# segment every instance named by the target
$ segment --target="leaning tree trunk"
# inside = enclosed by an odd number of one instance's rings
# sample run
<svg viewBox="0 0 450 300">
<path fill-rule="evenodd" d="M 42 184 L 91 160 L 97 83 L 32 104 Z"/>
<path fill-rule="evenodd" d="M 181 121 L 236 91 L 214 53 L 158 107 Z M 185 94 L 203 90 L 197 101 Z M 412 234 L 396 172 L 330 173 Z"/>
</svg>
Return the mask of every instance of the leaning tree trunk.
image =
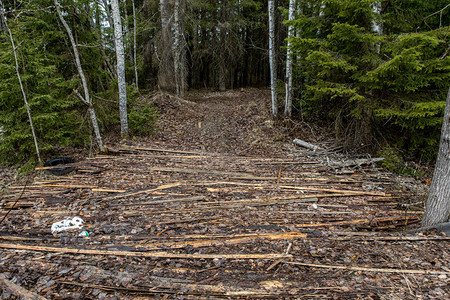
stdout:
<svg viewBox="0 0 450 300">
<path fill-rule="evenodd" d="M 1 18 L 4 27 L 8 33 L 12 47 L 13 52 L 15 61 L 15 66 L 16 72 L 21 90 L 26 108 L 30 124 L 30 126 L 33 138 L 39 165 L 43 165 L 40 157 L 40 153 L 34 127 L 30 109 L 25 91 L 23 86 L 22 81 L 19 70 L 19 66 L 18 62 L 17 53 L 12 33 L 8 25 L 6 17 L 4 13 L 5 11 L 4 6 L 2 1 L 0 0 L 0 8 Z"/>
<path fill-rule="evenodd" d="M 291 23 L 288 28 L 287 56 L 286 61 L 286 87 L 285 108 L 284 113 L 286 117 L 291 117 L 292 113 L 293 83 L 293 78 L 292 80 L 293 73 L 292 69 L 293 63 L 291 43 L 291 39 L 294 34 L 294 28 Z M 295 0 L 290 0 L 289 7 L 289 21 L 294 21 L 295 5 Z"/>
<path fill-rule="evenodd" d="M 450 135 L 450 88 L 447 97 L 441 133 L 440 145 L 437 160 L 426 206 L 422 222 L 423 227 L 439 224 L 448 221 L 450 216 Z"/>
<path fill-rule="evenodd" d="M 268 3 L 269 27 L 269 54 L 270 72 L 271 84 L 272 106 L 272 113 L 275 119 L 278 115 L 278 107 L 276 89 L 276 84 L 277 80 L 276 75 L 276 65 L 275 42 L 275 15 L 274 0 L 269 0 Z"/>
<path fill-rule="evenodd" d="M 114 23 L 115 47 L 117 62 L 117 71 L 119 94 L 119 106 L 121 129 L 121 139 L 128 139 L 128 130 L 127 107 L 127 96 L 125 76 L 125 55 L 124 50 L 122 28 L 120 12 L 119 7 L 118 0 L 112 0 L 111 5 Z"/>
<path fill-rule="evenodd" d="M 71 30 L 64 18 L 61 11 L 59 1 L 55 0 L 54 1 L 58 15 L 62 23 L 66 30 L 68 35 L 74 52 L 75 62 L 79 75 L 81 79 L 84 91 L 84 97 L 83 97 L 77 93 L 76 94 L 81 100 L 85 104 L 87 105 L 97 142 L 100 149 L 103 153 L 105 151 L 102 140 L 96 116 L 95 111 L 92 105 L 87 83 L 84 73 L 81 66 L 81 63 L 76 43 Z"/>
</svg>

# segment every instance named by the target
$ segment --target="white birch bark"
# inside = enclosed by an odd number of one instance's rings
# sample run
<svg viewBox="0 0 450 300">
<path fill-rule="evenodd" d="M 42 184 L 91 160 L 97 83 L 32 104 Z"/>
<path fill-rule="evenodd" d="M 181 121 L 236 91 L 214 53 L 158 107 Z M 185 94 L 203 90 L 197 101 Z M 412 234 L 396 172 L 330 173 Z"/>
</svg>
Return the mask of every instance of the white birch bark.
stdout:
<svg viewBox="0 0 450 300">
<path fill-rule="evenodd" d="M 378 19 L 378 21 L 375 17 L 372 21 L 371 28 L 373 32 L 380 36 L 383 35 L 383 31 L 382 22 Z M 377 1 L 371 5 L 373 11 L 377 18 L 379 18 L 381 15 L 382 10 L 381 1 Z M 381 52 L 381 46 L 380 42 L 376 42 L 376 50 L 378 54 Z"/>
<path fill-rule="evenodd" d="M 137 26 L 136 13 L 135 2 L 136 1 L 132 0 L 133 21 L 133 60 L 134 64 L 135 80 L 135 85 L 136 89 L 139 89 L 138 80 L 137 61 L 137 43 L 136 39 L 137 33 L 136 35 Z"/>
<path fill-rule="evenodd" d="M 440 145 L 433 177 L 425 210 L 423 217 L 422 224 L 423 227 L 439 224 L 448 221 L 450 216 L 450 135 L 450 88 L 447 97 L 441 133 Z"/>
<path fill-rule="evenodd" d="M 272 107 L 272 113 L 275 119 L 278 115 L 278 107 L 276 89 L 277 78 L 276 74 L 276 68 L 275 37 L 275 15 L 274 0 L 269 0 L 268 3 L 269 27 L 269 61 L 270 65 L 271 85 Z"/>
<path fill-rule="evenodd" d="M 293 63 L 291 43 L 290 39 L 294 36 L 294 29 L 293 25 L 289 25 L 288 30 L 287 56 L 286 61 L 286 88 L 285 107 L 284 114 L 287 118 L 292 116 L 292 109 L 293 87 Z M 294 20 L 295 6 L 295 0 L 290 0 L 289 5 L 289 21 Z"/>
<path fill-rule="evenodd" d="M 182 36 L 181 32 L 180 15 L 180 0 L 175 0 L 174 5 L 174 20 L 173 24 L 174 38 L 173 48 L 174 56 L 174 65 L 175 77 L 176 93 L 179 98 L 183 96 L 182 86 L 181 81 L 182 81 L 181 50 L 181 44 Z"/>
<path fill-rule="evenodd" d="M 376 33 L 378 35 L 383 35 L 383 29 L 382 22 L 379 20 L 373 19 L 372 22 L 372 31 Z M 380 16 L 382 11 L 381 1 L 377 1 L 371 5 L 374 14 Z"/>
<path fill-rule="evenodd" d="M 123 40 L 122 25 L 119 7 L 118 0 L 111 0 L 111 6 L 114 24 L 115 47 L 117 62 L 117 71 L 119 94 L 119 106 L 121 129 L 121 139 L 128 139 L 128 130 L 127 107 L 127 96 L 125 76 L 125 57 Z"/>
<path fill-rule="evenodd" d="M 55 0 L 54 1 L 59 18 L 66 30 L 68 35 L 74 52 L 75 62 L 82 84 L 84 92 L 84 98 L 78 95 L 82 100 L 88 107 L 88 111 L 90 115 L 91 120 L 98 145 L 101 151 L 103 152 L 105 151 L 102 140 L 96 116 L 95 111 L 92 105 L 87 83 L 81 64 L 77 47 L 71 30 L 64 18 L 61 11 L 59 1 Z"/>
<path fill-rule="evenodd" d="M 19 64 L 18 62 L 17 53 L 12 33 L 8 25 L 6 17 L 4 12 L 5 12 L 4 6 L 2 1 L 0 0 L 0 6 L 1 4 L 0 10 L 4 28 L 5 28 L 8 33 L 13 51 L 15 62 L 15 67 L 17 76 L 23 97 L 24 103 L 25 104 L 29 121 L 35 147 L 39 165 L 42 165 L 42 161 L 41 161 L 39 148 L 32 119 L 31 110 L 28 103 L 27 96 L 25 92 L 20 74 Z"/>
</svg>

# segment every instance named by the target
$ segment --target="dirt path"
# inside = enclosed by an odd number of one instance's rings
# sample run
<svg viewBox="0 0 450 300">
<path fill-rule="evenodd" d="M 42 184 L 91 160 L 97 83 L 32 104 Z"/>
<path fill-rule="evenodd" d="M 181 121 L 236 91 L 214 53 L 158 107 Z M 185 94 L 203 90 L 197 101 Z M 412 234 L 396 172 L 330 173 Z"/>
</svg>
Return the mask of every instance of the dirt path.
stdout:
<svg viewBox="0 0 450 300">
<path fill-rule="evenodd" d="M 155 141 L 164 142 L 178 149 L 186 149 L 233 155 L 280 155 L 283 147 L 280 142 L 275 142 L 285 137 L 274 125 L 270 114 L 267 100 L 270 96 L 270 90 L 247 89 L 242 91 L 235 91 L 189 94 L 185 101 L 173 97 L 157 95 L 151 99 L 161 111 L 160 130 Z"/>
<path fill-rule="evenodd" d="M 408 197 L 405 191 L 400 191 L 389 175 L 373 168 L 368 160 L 351 160 L 335 153 L 299 152 L 269 120 L 266 91 L 247 91 L 191 95 L 187 101 L 158 95 L 152 98 L 161 111 L 161 131 L 157 136 L 122 147 L 117 155 L 98 156 L 77 163 L 76 172 L 60 177 L 41 175 L 22 194 L 23 186 L 12 186 L 2 197 L 1 219 L 10 207 L 15 207 L 0 226 L 0 284 L 2 299 L 21 292 L 11 288 L 10 282 L 45 297 L 55 299 L 141 299 L 146 298 L 185 299 L 260 298 L 407 299 L 449 299 L 450 257 L 448 252 L 449 238 L 434 232 L 423 235 L 404 235 L 400 232 L 406 225 L 418 223 L 421 210 L 413 205 L 406 212 L 398 205 L 399 197 Z M 67 231 L 53 235 L 49 231 L 52 223 L 74 216 L 82 217 L 90 237 L 79 237 L 80 230 Z"/>
</svg>

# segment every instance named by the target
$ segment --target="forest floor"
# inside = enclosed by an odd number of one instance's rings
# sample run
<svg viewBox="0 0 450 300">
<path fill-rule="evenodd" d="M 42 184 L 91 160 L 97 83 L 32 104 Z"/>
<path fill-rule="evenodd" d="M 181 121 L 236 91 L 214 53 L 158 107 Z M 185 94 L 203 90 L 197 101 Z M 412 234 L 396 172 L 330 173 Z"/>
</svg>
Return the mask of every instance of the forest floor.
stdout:
<svg viewBox="0 0 450 300">
<path fill-rule="evenodd" d="M 190 94 L 184 100 L 161 94 L 148 95 L 144 100 L 154 103 L 160 111 L 159 132 L 152 137 L 132 141 L 126 145 L 112 145 L 117 151 L 75 161 L 75 171 L 61 177 L 40 173 L 25 183 L 10 185 L 2 190 L 0 214 L 0 299 L 43 299 L 145 299 L 149 298 L 176 299 L 260 299 L 265 298 L 328 299 L 450 299 L 450 268 L 449 237 L 436 231 L 408 234 L 404 230 L 419 226 L 427 186 L 411 178 L 400 178 L 376 168 L 370 155 L 351 156 L 340 153 L 330 139 L 303 125 L 296 131 L 271 121 L 268 90 L 246 89 L 242 91 L 213 92 Z M 84 227 L 52 234 L 50 228 L 53 223 L 75 216 L 84 219 Z M 318 151 L 305 150 L 291 143 L 294 131 L 297 137 L 320 146 Z M 84 229 L 90 236 L 78 236 Z"/>
</svg>

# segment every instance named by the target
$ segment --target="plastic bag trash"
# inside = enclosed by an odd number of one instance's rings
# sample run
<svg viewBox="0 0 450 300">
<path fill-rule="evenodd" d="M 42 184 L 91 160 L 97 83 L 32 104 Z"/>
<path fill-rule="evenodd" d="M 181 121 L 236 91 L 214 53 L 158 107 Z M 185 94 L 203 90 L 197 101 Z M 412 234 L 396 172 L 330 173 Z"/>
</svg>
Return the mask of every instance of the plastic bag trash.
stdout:
<svg viewBox="0 0 450 300">
<path fill-rule="evenodd" d="M 89 235 L 88 231 L 83 231 L 78 235 L 81 237 L 88 237 Z"/>
<path fill-rule="evenodd" d="M 52 234 L 56 232 L 59 232 L 64 231 L 70 229 L 79 229 L 83 227 L 84 222 L 81 218 L 77 217 L 72 217 L 74 218 L 68 218 L 62 221 L 58 222 L 52 224 L 51 229 Z"/>
</svg>

